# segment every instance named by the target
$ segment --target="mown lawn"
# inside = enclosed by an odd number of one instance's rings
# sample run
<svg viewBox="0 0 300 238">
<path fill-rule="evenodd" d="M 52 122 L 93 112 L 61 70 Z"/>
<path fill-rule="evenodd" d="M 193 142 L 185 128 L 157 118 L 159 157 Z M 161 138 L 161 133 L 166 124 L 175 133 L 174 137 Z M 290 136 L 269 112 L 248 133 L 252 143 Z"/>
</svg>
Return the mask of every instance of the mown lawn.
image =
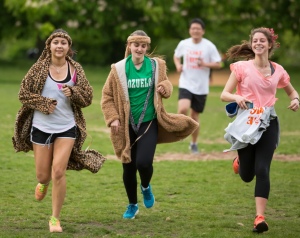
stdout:
<svg viewBox="0 0 300 238">
<path fill-rule="evenodd" d="M 102 169 L 96 175 L 86 171 L 67 171 L 68 190 L 61 216 L 61 222 L 65 232 L 61 234 L 50 234 L 48 230 L 48 218 L 51 214 L 51 189 L 45 199 L 41 202 L 34 201 L 34 189 L 36 184 L 33 153 L 14 153 L 11 141 L 16 113 L 20 105 L 17 98 L 20 82 L 32 62 L 20 65 L 0 64 L 0 96 L 1 112 L 0 137 L 1 141 L 0 176 L 1 195 L 0 202 L 0 237 L 170 237 L 231 237 L 253 237 L 252 228 L 255 211 L 253 195 L 254 183 L 245 184 L 232 172 L 230 160 L 178 161 L 155 161 L 154 165 L 153 190 L 156 197 L 156 203 L 153 209 L 147 209 L 142 206 L 140 193 L 140 212 L 135 220 L 123 220 L 122 215 L 127 205 L 127 200 L 122 181 L 122 168 L 120 162 L 112 159 L 107 160 Z M 266 214 L 270 230 L 262 235 L 266 237 L 298 237 L 300 233 L 300 193 L 299 176 L 300 162 L 296 161 L 292 162 L 274 160 L 271 169 L 271 192 Z M 94 89 L 94 100 L 92 105 L 84 110 L 89 137 L 84 145 L 99 150 L 102 154 L 112 156 L 113 152 L 107 128 L 105 127 L 100 107 L 101 90 L 109 69 L 86 65 L 85 72 Z M 224 114 L 224 104 L 219 99 L 222 87 L 212 87 L 204 114 L 201 115 L 202 125 L 199 141 L 201 153 L 220 152 L 228 146 L 223 137 L 224 129 L 230 121 Z M 281 124 L 281 142 L 276 154 L 300 155 L 300 137 L 299 112 L 293 113 L 287 109 L 289 101 L 283 90 L 279 90 L 276 108 Z M 177 143 L 158 145 L 156 156 L 168 153 L 188 153 L 187 146 L 189 139 Z M 174 88 L 173 97 L 165 102 L 168 112 L 176 112 L 177 100 L 177 88 Z M 300 92 L 299 70 L 289 69 L 294 86 Z"/>
</svg>

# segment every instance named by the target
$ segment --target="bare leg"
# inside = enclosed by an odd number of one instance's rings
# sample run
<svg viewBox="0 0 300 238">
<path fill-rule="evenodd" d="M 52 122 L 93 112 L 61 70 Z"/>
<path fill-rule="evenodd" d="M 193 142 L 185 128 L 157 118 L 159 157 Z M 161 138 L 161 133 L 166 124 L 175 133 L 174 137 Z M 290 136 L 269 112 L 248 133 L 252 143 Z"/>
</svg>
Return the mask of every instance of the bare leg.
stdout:
<svg viewBox="0 0 300 238">
<path fill-rule="evenodd" d="M 75 141 L 74 139 L 66 138 L 58 138 L 54 141 L 53 150 L 53 154 L 52 175 L 52 179 L 53 183 L 52 190 L 52 215 L 58 219 L 60 214 L 61 209 L 65 198 L 66 192 L 66 179 L 65 174 L 70 155 Z"/>
<path fill-rule="evenodd" d="M 196 144 L 197 142 L 198 137 L 200 129 L 200 126 L 199 113 L 195 111 L 192 108 L 191 110 L 191 118 L 195 120 L 195 121 L 199 123 L 199 128 L 192 133 L 192 143 Z"/>
<path fill-rule="evenodd" d="M 178 102 L 178 113 L 181 114 L 187 115 L 191 105 L 191 101 L 188 99 L 180 99 Z"/>
<path fill-rule="evenodd" d="M 265 211 L 267 203 L 268 200 L 265 198 L 259 197 L 255 197 L 256 207 L 256 215 L 262 215 L 264 216 Z"/>
<path fill-rule="evenodd" d="M 44 184 L 46 184 L 50 182 L 51 178 L 52 155 L 53 155 L 53 145 L 52 143 L 49 147 L 46 145 L 40 145 L 33 143 L 33 147 L 35 162 L 36 173 L 36 177 L 39 183 Z"/>
<path fill-rule="evenodd" d="M 188 99 L 180 99 L 178 102 L 178 113 L 181 114 L 187 115 L 189 110 L 191 106 L 191 101 Z M 199 113 L 194 111 L 195 110 L 191 109 L 191 118 L 195 120 L 197 122 L 199 122 Z M 196 144 L 199 132 L 199 127 L 192 135 L 192 143 Z"/>
</svg>

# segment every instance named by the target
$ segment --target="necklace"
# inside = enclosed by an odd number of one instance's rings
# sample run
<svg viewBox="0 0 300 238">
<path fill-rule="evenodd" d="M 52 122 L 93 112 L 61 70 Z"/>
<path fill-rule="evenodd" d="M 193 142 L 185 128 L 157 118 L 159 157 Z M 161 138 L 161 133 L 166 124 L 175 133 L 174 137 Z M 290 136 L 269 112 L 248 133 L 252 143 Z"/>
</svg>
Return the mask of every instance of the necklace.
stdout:
<svg viewBox="0 0 300 238">
<path fill-rule="evenodd" d="M 52 63 L 51 62 L 52 65 L 55 69 L 58 74 L 59 74 L 61 69 L 66 63 L 66 60 L 65 63 L 61 66 L 57 68 L 57 66 L 56 66 Z"/>
<path fill-rule="evenodd" d="M 143 63 L 144 61 L 144 60 L 140 62 L 135 64 L 134 62 L 134 65 L 139 65 Z"/>
<path fill-rule="evenodd" d="M 271 71 L 271 69 L 268 64 L 262 67 L 259 67 L 255 61 L 254 60 L 254 65 L 261 74 L 263 74 L 264 77 L 268 77 L 272 75 L 268 72 Z"/>
</svg>

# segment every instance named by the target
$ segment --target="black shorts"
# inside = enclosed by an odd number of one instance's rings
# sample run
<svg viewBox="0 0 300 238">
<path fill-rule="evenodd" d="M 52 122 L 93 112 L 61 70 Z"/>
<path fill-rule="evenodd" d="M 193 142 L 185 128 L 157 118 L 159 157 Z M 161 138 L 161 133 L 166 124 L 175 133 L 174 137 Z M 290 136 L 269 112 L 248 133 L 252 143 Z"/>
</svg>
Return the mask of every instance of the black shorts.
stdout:
<svg viewBox="0 0 300 238">
<path fill-rule="evenodd" d="M 58 133 L 46 133 L 42 131 L 37 128 L 32 126 L 30 137 L 32 143 L 45 145 L 46 144 L 52 144 L 56 138 L 67 138 L 76 139 L 76 129 L 77 127 L 75 126 L 68 130 L 64 132 Z"/>
<path fill-rule="evenodd" d="M 189 99 L 191 102 L 191 108 L 195 111 L 199 113 L 202 113 L 204 110 L 206 102 L 207 95 L 197 95 L 192 93 L 186 89 L 182 88 L 179 88 L 179 95 L 178 99 Z"/>
</svg>

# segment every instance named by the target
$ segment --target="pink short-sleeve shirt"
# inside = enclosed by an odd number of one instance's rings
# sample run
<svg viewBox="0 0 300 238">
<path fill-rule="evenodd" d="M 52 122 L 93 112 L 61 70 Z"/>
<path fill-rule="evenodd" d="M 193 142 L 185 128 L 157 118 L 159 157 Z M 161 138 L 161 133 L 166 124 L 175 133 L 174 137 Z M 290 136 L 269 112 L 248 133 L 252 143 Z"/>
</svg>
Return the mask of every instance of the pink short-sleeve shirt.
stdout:
<svg viewBox="0 0 300 238">
<path fill-rule="evenodd" d="M 254 60 L 249 60 L 247 61 L 239 61 L 230 65 L 230 69 L 235 75 L 238 81 L 237 89 L 236 94 L 240 95 L 252 101 L 255 107 L 269 107 L 273 106 L 277 100 L 276 96 L 276 92 L 277 88 L 283 88 L 287 86 L 290 82 L 290 78 L 288 74 L 281 65 L 271 61 L 271 63 L 276 71 L 270 76 L 266 77 L 259 72 L 254 65 Z"/>
</svg>

